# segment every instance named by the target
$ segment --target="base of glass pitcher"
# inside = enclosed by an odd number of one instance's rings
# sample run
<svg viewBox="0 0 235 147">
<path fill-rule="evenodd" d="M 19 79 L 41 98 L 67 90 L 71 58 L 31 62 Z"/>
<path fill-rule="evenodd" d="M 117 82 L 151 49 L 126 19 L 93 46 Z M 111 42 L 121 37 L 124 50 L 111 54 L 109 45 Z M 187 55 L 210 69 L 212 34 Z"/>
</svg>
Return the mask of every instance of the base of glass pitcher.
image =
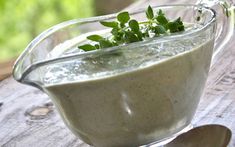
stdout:
<svg viewBox="0 0 235 147">
<path fill-rule="evenodd" d="M 155 142 L 151 143 L 147 145 L 143 145 L 139 147 L 165 147 L 163 146 L 170 142 L 174 139 L 181 134 L 186 132 L 192 129 L 194 127 L 192 126 L 194 125 L 190 124 L 184 128 L 180 131 L 176 133 L 170 137 L 165 138 L 161 140 L 159 140 Z"/>
</svg>

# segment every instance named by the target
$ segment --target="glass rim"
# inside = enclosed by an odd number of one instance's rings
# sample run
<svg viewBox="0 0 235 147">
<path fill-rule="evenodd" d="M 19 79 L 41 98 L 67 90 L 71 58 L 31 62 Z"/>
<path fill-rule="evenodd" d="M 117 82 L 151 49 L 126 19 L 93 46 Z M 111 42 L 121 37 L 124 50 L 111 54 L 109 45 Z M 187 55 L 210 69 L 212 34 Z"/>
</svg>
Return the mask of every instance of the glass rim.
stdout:
<svg viewBox="0 0 235 147">
<path fill-rule="evenodd" d="M 53 26 L 48 29 L 44 31 L 32 40 L 27 46 L 17 59 L 13 67 L 13 76 L 17 81 L 21 81 L 25 76 L 28 73 L 39 66 L 46 65 L 52 63 L 54 63 L 58 61 L 63 60 L 83 57 L 101 53 L 105 53 L 118 50 L 121 47 L 133 48 L 133 46 L 138 46 L 144 43 L 145 44 L 152 41 L 157 40 L 160 42 L 167 39 L 167 40 L 171 40 L 177 38 L 193 35 L 203 31 L 209 27 L 216 19 L 216 12 L 212 8 L 201 5 L 185 4 L 176 4 L 172 5 L 160 5 L 154 6 L 151 8 L 156 9 L 164 8 L 183 7 L 202 8 L 208 11 L 212 14 L 211 18 L 200 28 L 186 33 L 176 33 L 173 35 L 162 36 L 150 38 L 146 40 L 142 41 L 135 42 L 123 45 L 122 45 L 106 48 L 102 50 L 96 50 L 87 52 L 79 53 L 72 54 L 64 56 L 58 58 L 54 58 L 42 61 L 36 62 L 25 68 L 21 74 L 21 76 L 17 78 L 17 66 L 19 66 L 21 60 L 25 57 L 28 52 L 38 45 L 42 41 L 52 34 L 60 30 L 69 26 L 77 24 L 82 23 L 96 22 L 102 20 L 115 18 L 117 14 L 117 13 L 110 14 L 106 15 L 92 17 L 79 19 L 68 20 Z M 145 12 L 144 8 L 138 9 L 140 10 L 130 12 L 130 15 L 132 15 L 140 13 Z"/>
</svg>

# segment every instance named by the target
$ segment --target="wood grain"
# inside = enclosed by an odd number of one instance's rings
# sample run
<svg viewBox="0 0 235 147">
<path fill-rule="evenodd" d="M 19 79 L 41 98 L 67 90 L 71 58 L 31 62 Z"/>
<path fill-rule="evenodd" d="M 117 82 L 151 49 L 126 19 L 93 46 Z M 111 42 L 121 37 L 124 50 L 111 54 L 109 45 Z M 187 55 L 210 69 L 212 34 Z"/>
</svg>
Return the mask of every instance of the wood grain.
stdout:
<svg viewBox="0 0 235 147">
<path fill-rule="evenodd" d="M 37 89 L 18 83 L 11 77 L 0 82 L 0 146 L 3 147 L 74 147 L 89 147 L 73 135 L 63 123 L 58 113 L 54 107 L 48 96 Z M 235 38 L 233 37 L 231 42 L 224 49 L 222 54 L 220 54 L 218 59 L 215 64 L 211 68 L 210 73 L 204 93 L 193 121 L 193 124 L 197 126 L 205 124 L 221 124 L 226 126 L 233 131 L 233 136 L 231 146 L 235 146 L 235 47 Z M 138 2 L 139 4 L 131 8 L 133 9 L 149 4 L 145 0 L 144 3 Z M 165 0 L 164 3 L 169 3 L 171 0 Z M 180 4 L 186 1 L 186 0 L 179 1 Z"/>
</svg>

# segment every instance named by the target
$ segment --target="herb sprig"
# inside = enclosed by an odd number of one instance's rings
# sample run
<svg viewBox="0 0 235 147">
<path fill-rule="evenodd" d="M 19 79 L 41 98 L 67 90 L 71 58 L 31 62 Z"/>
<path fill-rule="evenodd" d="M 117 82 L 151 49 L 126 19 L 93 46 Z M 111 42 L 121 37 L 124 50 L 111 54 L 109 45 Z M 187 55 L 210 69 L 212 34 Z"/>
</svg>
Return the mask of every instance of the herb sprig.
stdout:
<svg viewBox="0 0 235 147">
<path fill-rule="evenodd" d="M 85 44 L 77 47 L 85 51 L 89 51 L 93 50 L 106 48 L 120 45 L 125 44 L 141 41 L 145 39 L 146 38 L 150 38 L 155 37 L 166 34 L 184 31 L 184 25 L 180 17 L 175 20 L 171 21 L 167 18 L 161 9 L 155 14 L 151 6 L 148 6 L 145 13 L 148 20 L 143 22 L 139 22 L 135 19 L 131 19 L 129 13 L 127 12 L 122 12 L 117 15 L 117 20 L 115 21 L 102 21 L 99 23 L 103 25 L 103 26 L 111 28 L 111 36 L 105 37 L 103 37 L 99 35 L 93 35 L 87 36 L 88 40 L 92 41 L 92 44 Z"/>
</svg>

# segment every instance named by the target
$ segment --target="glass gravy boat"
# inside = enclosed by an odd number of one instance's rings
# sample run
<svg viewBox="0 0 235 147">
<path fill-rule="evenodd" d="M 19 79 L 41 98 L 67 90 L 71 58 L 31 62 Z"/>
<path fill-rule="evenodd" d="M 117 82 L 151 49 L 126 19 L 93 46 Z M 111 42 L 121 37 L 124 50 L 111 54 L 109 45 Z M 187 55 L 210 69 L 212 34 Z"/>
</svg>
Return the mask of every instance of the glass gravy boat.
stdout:
<svg viewBox="0 0 235 147">
<path fill-rule="evenodd" d="M 219 32 L 219 36 L 223 35 L 224 39 L 216 40 L 216 12 L 210 8 L 198 5 L 167 5 L 154 7 L 155 12 L 161 9 L 166 15 L 173 19 L 181 16 L 183 21 L 187 23 L 192 28 L 184 32 L 153 38 L 143 41 L 105 49 L 87 52 L 80 52 L 77 48 L 78 45 L 83 43 L 86 36 L 94 34 L 107 34 L 110 30 L 100 25 L 98 21 L 109 21 L 115 19 L 116 14 L 85 19 L 68 21 L 50 28 L 41 34 L 31 42 L 15 63 L 13 75 L 16 80 L 22 83 L 37 87 L 49 95 L 59 112 L 64 122 L 73 133 L 88 144 L 99 147 L 129 147 L 145 145 L 156 143 L 160 144 L 170 140 L 178 134 L 190 127 L 190 123 L 194 115 L 208 75 L 214 46 L 214 51 L 218 52 L 231 36 L 230 31 L 233 31 L 233 11 L 229 11 L 230 18 L 224 17 L 226 26 L 223 26 L 223 30 Z M 131 13 L 131 17 L 141 21 L 145 16 L 144 10 Z"/>
</svg>

